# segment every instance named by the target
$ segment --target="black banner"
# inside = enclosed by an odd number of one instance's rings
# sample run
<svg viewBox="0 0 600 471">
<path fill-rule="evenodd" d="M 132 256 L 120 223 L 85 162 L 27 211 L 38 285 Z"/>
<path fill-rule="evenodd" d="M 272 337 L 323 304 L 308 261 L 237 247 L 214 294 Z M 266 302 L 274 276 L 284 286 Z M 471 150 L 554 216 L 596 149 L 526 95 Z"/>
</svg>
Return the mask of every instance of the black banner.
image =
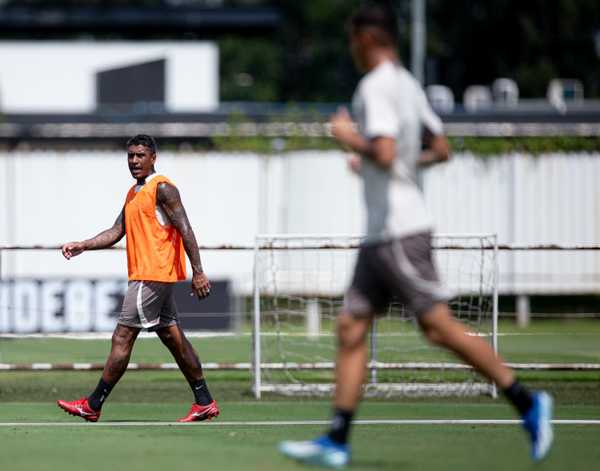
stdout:
<svg viewBox="0 0 600 471">
<path fill-rule="evenodd" d="M 114 329 L 127 287 L 127 281 L 120 279 L 19 279 L 0 282 L 0 333 L 24 333 L 109 332 Z M 211 296 L 201 301 L 191 294 L 191 283 L 187 281 L 176 284 L 174 292 L 182 328 L 189 330 L 212 330 L 225 331 L 233 328 L 232 298 L 229 281 L 211 281 Z"/>
</svg>

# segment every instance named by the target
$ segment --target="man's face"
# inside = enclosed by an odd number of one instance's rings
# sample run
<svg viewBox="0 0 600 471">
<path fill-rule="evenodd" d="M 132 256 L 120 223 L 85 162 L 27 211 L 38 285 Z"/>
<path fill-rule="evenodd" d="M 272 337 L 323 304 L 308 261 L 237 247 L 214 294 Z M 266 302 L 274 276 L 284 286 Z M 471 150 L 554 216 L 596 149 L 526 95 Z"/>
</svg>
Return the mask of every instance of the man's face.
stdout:
<svg viewBox="0 0 600 471">
<path fill-rule="evenodd" d="M 133 145 L 128 147 L 127 152 L 129 169 L 133 178 L 138 179 L 144 179 L 153 172 L 153 168 L 156 158 L 156 154 L 152 152 L 149 148 L 143 145 Z"/>
</svg>

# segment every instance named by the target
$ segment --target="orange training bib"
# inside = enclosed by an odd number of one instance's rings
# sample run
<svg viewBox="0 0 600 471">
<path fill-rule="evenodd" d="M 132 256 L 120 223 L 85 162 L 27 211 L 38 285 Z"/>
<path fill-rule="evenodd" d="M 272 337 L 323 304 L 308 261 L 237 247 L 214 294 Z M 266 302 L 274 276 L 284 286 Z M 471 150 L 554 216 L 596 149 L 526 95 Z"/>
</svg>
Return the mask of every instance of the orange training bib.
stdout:
<svg viewBox="0 0 600 471">
<path fill-rule="evenodd" d="M 184 246 L 179 232 L 173 225 L 162 225 L 157 218 L 156 210 L 157 206 L 157 188 L 159 184 L 164 182 L 172 184 L 169 179 L 161 175 L 155 175 L 136 192 L 136 184 L 127 193 L 124 212 L 129 280 L 172 282 L 186 279 L 186 267 Z"/>
</svg>

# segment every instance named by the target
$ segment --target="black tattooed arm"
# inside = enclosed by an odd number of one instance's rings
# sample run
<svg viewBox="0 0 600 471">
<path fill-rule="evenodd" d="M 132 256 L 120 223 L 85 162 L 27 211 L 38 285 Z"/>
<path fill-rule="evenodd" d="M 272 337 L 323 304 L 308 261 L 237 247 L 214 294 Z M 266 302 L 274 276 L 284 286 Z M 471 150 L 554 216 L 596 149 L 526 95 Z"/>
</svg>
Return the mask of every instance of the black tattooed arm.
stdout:
<svg viewBox="0 0 600 471">
<path fill-rule="evenodd" d="M 203 271 L 197 241 L 182 203 L 179 192 L 175 186 L 167 183 L 160 183 L 157 189 L 157 202 L 164 211 L 171 222 L 181 235 L 186 253 L 190 261 L 193 273 L 192 282 L 192 287 L 199 298 L 203 298 L 209 295 L 210 289 L 210 283 Z"/>
<path fill-rule="evenodd" d="M 64 257 L 68 259 L 78 255 L 87 250 L 95 250 L 107 248 L 112 246 L 122 239 L 125 234 L 124 214 L 122 210 L 115 221 L 112 227 L 100 233 L 94 237 L 85 241 L 65 243 L 62 247 L 62 252 Z"/>
</svg>

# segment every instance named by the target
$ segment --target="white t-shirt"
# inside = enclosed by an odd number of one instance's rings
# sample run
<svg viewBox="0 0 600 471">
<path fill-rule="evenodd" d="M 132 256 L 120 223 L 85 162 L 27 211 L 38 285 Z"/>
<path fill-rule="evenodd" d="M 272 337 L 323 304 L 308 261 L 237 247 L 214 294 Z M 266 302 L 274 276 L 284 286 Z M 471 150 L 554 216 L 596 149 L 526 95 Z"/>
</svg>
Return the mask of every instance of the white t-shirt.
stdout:
<svg viewBox="0 0 600 471">
<path fill-rule="evenodd" d="M 353 99 L 353 113 L 359 127 L 359 131 L 365 138 L 388 137 L 394 138 L 396 142 L 396 157 L 390 169 L 383 169 L 367 158 L 363 158 L 361 173 L 364 183 L 364 191 L 367 209 L 367 240 L 376 241 L 402 237 L 432 229 L 433 222 L 425 206 L 423 196 L 417 185 L 417 164 L 421 151 L 422 126 L 426 126 L 433 134 L 441 134 L 443 130 L 442 122 L 430 107 L 422 87 L 405 68 L 390 61 L 382 63 L 363 77 L 356 90 Z"/>
</svg>

